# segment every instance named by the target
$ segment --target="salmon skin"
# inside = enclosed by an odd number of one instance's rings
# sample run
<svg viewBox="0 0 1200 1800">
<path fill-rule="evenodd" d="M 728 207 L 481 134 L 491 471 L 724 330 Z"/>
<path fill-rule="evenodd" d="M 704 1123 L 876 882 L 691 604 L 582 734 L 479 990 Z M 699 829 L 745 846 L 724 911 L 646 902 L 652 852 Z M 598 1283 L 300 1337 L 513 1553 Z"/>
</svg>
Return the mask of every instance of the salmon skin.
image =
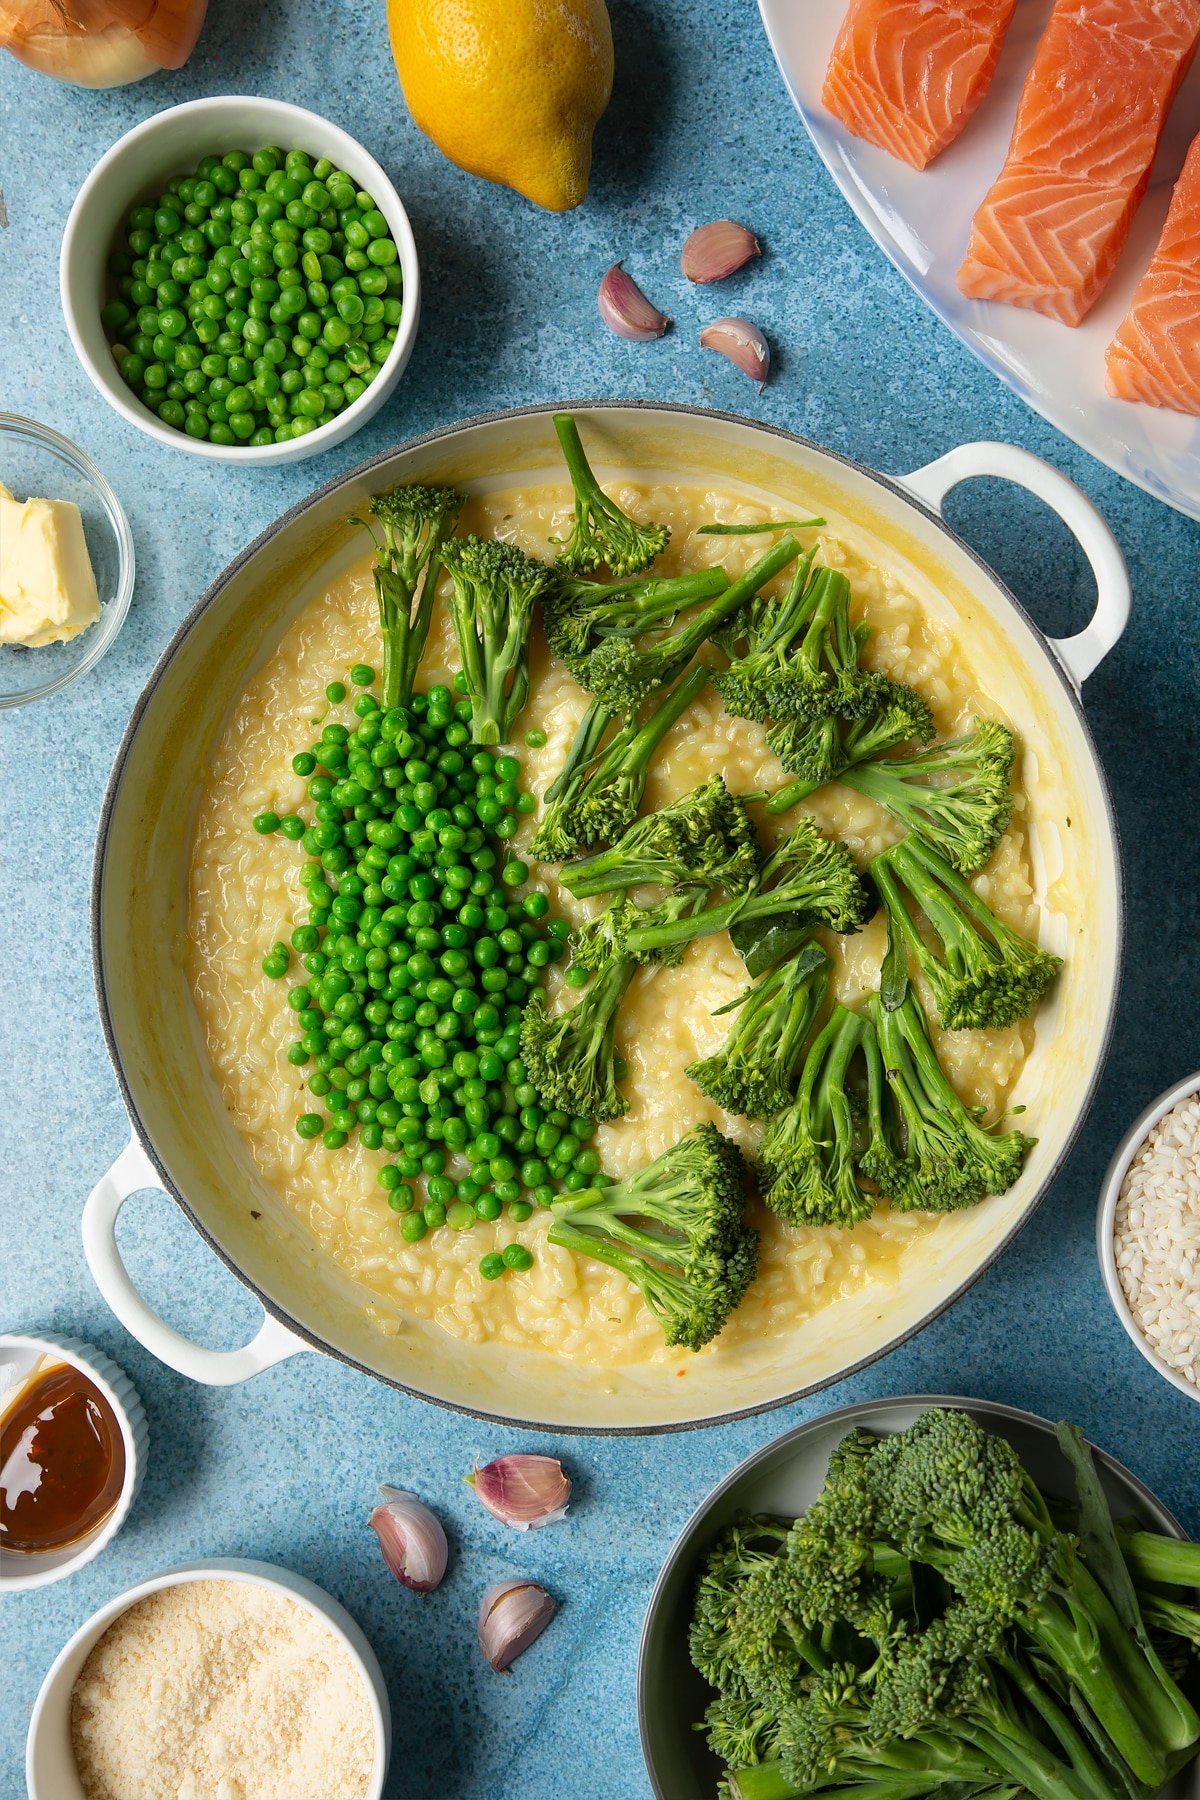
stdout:
<svg viewBox="0 0 1200 1800">
<path fill-rule="evenodd" d="M 957 285 L 968 296 L 1034 309 L 1073 327 L 1084 318 L 1113 272 L 1147 181 L 1167 111 L 1200 37 L 1200 0 L 1057 0 L 1023 89 L 1006 163 L 975 215 Z"/>
<path fill-rule="evenodd" d="M 851 0 L 828 65 L 822 91 L 822 103 L 849 131 L 921 170 L 960 133 L 990 83 L 1016 0 Z"/>
<path fill-rule="evenodd" d="M 1177 182 L 1164 228 L 1152 261 L 1135 290 L 1130 307 L 1106 353 L 1108 391 L 1116 397 L 1191 414 L 1200 414 L 1200 139 L 1194 139 Z"/>
</svg>

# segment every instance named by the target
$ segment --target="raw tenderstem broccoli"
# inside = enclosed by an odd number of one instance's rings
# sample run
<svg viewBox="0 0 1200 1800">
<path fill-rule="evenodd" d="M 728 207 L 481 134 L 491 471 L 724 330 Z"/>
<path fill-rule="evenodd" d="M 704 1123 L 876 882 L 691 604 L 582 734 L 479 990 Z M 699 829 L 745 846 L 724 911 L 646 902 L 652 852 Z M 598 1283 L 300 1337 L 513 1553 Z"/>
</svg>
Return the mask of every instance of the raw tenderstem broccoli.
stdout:
<svg viewBox="0 0 1200 1800">
<path fill-rule="evenodd" d="M 442 546 L 452 530 L 467 497 L 452 488 L 411 484 L 374 497 L 370 504 L 370 520 L 355 520 L 370 529 L 375 543 L 374 579 L 384 653 L 382 704 L 385 710 L 406 704 L 411 696 L 428 635 Z M 370 521 L 377 521 L 383 538 L 376 537 Z"/>
<path fill-rule="evenodd" d="M 848 617 L 850 586 L 844 574 L 827 568 L 811 569 L 813 551 L 803 558 L 784 601 L 757 600 L 744 611 L 747 648 L 715 679 L 727 709 L 732 715 L 762 720 L 821 719 L 831 714 L 862 718 L 877 709 L 887 686 L 883 677 L 857 666 L 866 628 L 851 628 Z"/>
<path fill-rule="evenodd" d="M 542 862 L 564 861 L 581 848 L 583 841 L 576 830 L 575 813 L 582 790 L 593 770 L 601 744 L 615 716 L 598 701 L 593 699 L 580 723 L 563 766 L 543 795 L 543 810 L 537 833 L 530 847 L 531 856 Z"/>
<path fill-rule="evenodd" d="M 995 720 L 982 720 L 968 733 L 904 758 L 865 761 L 842 772 L 842 782 L 887 808 L 907 828 L 937 848 L 960 874 L 970 874 L 984 867 L 1007 827 L 1012 813 L 1010 778 L 1013 759 L 1013 735 Z"/>
<path fill-rule="evenodd" d="M 789 534 L 765 552 L 744 575 L 686 621 L 678 630 L 643 647 L 626 637 L 611 636 L 598 646 L 587 660 L 587 682 L 591 691 L 614 709 L 632 709 L 673 677 L 734 613 L 749 602 L 763 585 L 789 566 L 801 551 L 798 540 Z"/>
<path fill-rule="evenodd" d="M 746 891 L 758 878 L 761 860 L 756 832 L 742 801 L 730 794 L 721 775 L 715 774 L 689 794 L 633 821 L 613 846 L 564 868 L 559 879 L 575 897 L 591 897 L 652 883 L 668 887 L 721 886 L 732 894 Z"/>
<path fill-rule="evenodd" d="M 1078 1537 L 1062 1529 L 1011 1445 L 959 1411 L 934 1408 L 894 1437 L 856 1429 L 835 1449 L 821 1494 L 795 1524 L 756 1519 L 729 1527 L 712 1549 L 697 1587 L 689 1643 L 693 1664 L 717 1693 L 705 1716 L 710 1746 L 729 1766 L 725 1788 L 732 1800 L 796 1800 L 812 1794 L 882 1800 L 1116 1800 L 1156 1796 L 1197 1746 L 1200 1721 L 1150 1645 L 1114 1528 L 1084 1440 L 1074 1427 L 1059 1426 L 1060 1444 L 1076 1470 Z"/>
<path fill-rule="evenodd" d="M 871 1009 L 887 1091 L 877 1104 L 869 1073 L 874 1048 L 868 1046 L 870 1144 L 859 1165 L 900 1210 L 952 1211 L 975 1204 L 985 1196 L 1003 1193 L 1016 1182 L 1033 1141 L 1019 1131 L 995 1132 L 986 1130 L 957 1094 L 941 1066 L 932 1043 L 924 1011 L 910 985 L 901 1006 L 890 1011 L 873 995 Z"/>
<path fill-rule="evenodd" d="M 747 894 L 680 914 L 666 903 L 643 909 L 628 901 L 612 910 L 612 933 L 621 947 L 641 960 L 658 958 L 666 949 L 678 950 L 695 938 L 754 921 L 777 919 L 797 926 L 822 925 L 839 932 L 855 931 L 870 917 L 875 903 L 861 880 L 850 852 L 839 842 L 825 838 L 810 818 L 802 818 L 766 861 L 759 884 Z"/>
<path fill-rule="evenodd" d="M 747 1170 L 739 1149 L 710 1123 L 702 1122 L 639 1172 L 607 1187 L 566 1194 L 554 1202 L 549 1241 L 617 1268 L 635 1283 L 662 1327 L 667 1344 L 698 1350 L 718 1334 L 752 1282 L 757 1269 L 758 1237 L 742 1220 Z"/>
<path fill-rule="evenodd" d="M 568 759 L 571 773 L 559 792 L 557 781 L 547 795 L 554 794 L 552 821 L 545 818 L 534 843 L 534 854 L 545 860 L 556 860 L 553 846 L 570 846 L 566 853 L 619 838 L 636 816 L 644 794 L 651 760 L 666 734 L 698 696 L 711 675 L 705 665 L 696 665 L 640 720 L 632 713 L 603 749 L 584 756 L 587 738 L 595 737 L 597 723 L 606 716 L 601 705 L 585 717 L 586 739 L 583 726 Z"/>
<path fill-rule="evenodd" d="M 529 682 L 529 637 L 535 603 L 551 586 L 553 578 L 549 568 L 508 542 L 469 537 L 445 543 L 441 558 L 452 579 L 450 606 L 467 694 L 473 707 L 472 739 L 482 745 L 511 742 L 512 727 L 527 698 Z"/>
<path fill-rule="evenodd" d="M 618 1011 L 638 965 L 632 958 L 613 954 L 603 963 L 574 1006 L 553 1015 L 546 1013 L 544 993 L 536 989 L 527 1002 L 521 1024 L 521 1054 L 530 1081 L 545 1107 L 605 1122 L 626 1112 L 628 1104 L 617 1088 L 614 1045 Z"/>
<path fill-rule="evenodd" d="M 605 564 L 616 577 L 631 575 L 648 566 L 665 548 L 670 536 L 669 528 L 651 524 L 641 524 L 631 518 L 603 492 L 587 460 L 573 416 L 560 413 L 554 416 L 554 427 L 568 468 L 574 495 L 574 523 L 571 535 L 560 547 L 557 562 L 563 569 L 583 575 Z"/>
<path fill-rule="evenodd" d="M 794 1102 L 771 1120 L 759 1151 L 758 1166 L 764 1197 L 773 1211 L 790 1223 L 833 1225 L 850 1228 L 870 1216 L 877 1202 L 858 1185 L 855 1166 L 856 1136 L 854 1109 L 847 1082 L 862 1041 L 864 1022 L 860 1015 L 837 1004 L 807 1055 Z"/>
<path fill-rule="evenodd" d="M 1062 958 L 1043 950 L 1000 921 L 933 846 L 913 834 L 873 858 L 869 868 L 887 911 L 890 945 L 882 984 L 885 1006 L 903 989 L 903 956 L 906 949 L 932 990 L 941 1023 L 948 1029 L 1004 1029 L 1019 1020 L 1038 1002 L 1062 965 Z M 937 942 L 937 951 L 926 942 L 905 904 L 905 890 L 922 911 Z"/>
<path fill-rule="evenodd" d="M 728 1112 L 766 1119 L 787 1106 L 795 1090 L 796 1073 L 805 1043 L 827 992 L 831 961 L 819 946 L 809 945 L 793 958 L 770 971 L 719 1012 L 737 1009 L 735 1021 L 720 1051 L 687 1067 L 685 1073 L 712 1099 Z"/>
<path fill-rule="evenodd" d="M 722 593 L 729 585 L 724 569 L 716 568 L 673 578 L 643 577 L 607 584 L 557 573 L 555 586 L 543 601 L 542 617 L 550 649 L 562 660 L 585 688 L 589 686 L 588 658 L 598 645 L 610 636 L 635 637 L 654 627 L 670 627 L 682 610 Z"/>
<path fill-rule="evenodd" d="M 788 720 L 767 730 L 767 741 L 785 769 L 799 778 L 772 795 L 765 804 L 770 813 L 784 812 L 845 770 L 911 742 L 926 743 L 934 736 L 934 721 L 928 704 L 913 687 L 887 680 L 878 709 L 864 718 L 845 721 L 833 714 L 813 720 Z"/>
</svg>

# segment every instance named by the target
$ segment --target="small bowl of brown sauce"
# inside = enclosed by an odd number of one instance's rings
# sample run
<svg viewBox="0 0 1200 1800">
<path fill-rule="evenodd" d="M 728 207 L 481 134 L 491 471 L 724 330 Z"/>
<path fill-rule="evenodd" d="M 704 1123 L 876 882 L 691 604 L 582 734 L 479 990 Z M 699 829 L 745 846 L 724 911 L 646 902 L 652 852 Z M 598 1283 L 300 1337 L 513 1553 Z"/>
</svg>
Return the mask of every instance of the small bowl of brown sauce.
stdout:
<svg viewBox="0 0 1200 1800">
<path fill-rule="evenodd" d="M 31 1589 L 59 1580 L 95 1557 L 120 1529 L 136 1497 L 144 1467 L 147 1432 L 143 1407 L 128 1377 L 102 1353 L 76 1339 L 4 1334 L 0 1336 L 0 1593 Z"/>
</svg>

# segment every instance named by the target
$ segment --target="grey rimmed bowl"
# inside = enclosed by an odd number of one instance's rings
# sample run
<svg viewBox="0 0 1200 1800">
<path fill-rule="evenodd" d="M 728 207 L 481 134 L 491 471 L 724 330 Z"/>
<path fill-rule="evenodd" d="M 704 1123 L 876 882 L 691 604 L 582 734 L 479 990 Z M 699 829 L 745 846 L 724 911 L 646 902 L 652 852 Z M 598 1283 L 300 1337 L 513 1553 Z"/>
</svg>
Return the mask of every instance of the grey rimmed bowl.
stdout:
<svg viewBox="0 0 1200 1800">
<path fill-rule="evenodd" d="M 1115 824 L 1104 778 L 1084 720 L 1078 687 L 1117 639 L 1128 615 L 1129 588 L 1120 552 L 1096 511 L 1072 483 L 1029 454 L 1000 444 L 964 446 L 917 473 L 893 480 L 786 433 L 722 414 L 660 405 L 593 403 L 574 407 L 601 480 L 669 478 L 755 497 L 789 517 L 820 510 L 835 531 L 852 531 L 868 558 L 892 568 L 924 606 L 959 622 L 995 701 L 1017 725 L 1032 820 L 1032 872 L 1046 945 L 1067 954 L 1065 974 L 1032 1023 L 1033 1045 L 1009 1104 L 1025 1104 L 1038 1139 L 1019 1182 L 1005 1195 L 938 1221 L 891 1285 L 865 1283 L 781 1334 L 651 1364 L 601 1368 L 534 1350 L 455 1341 L 429 1322 L 406 1318 L 387 1336 L 366 1317 L 364 1291 L 312 1251 L 312 1241 L 258 1172 L 228 1113 L 200 1042 L 185 971 L 172 947 L 186 928 L 186 865 L 199 771 L 248 677 L 300 609 L 363 555 L 360 532 L 346 521 L 376 492 L 401 481 L 451 482 L 474 493 L 566 482 L 547 406 L 518 409 L 437 431 L 361 464 L 285 514 L 225 571 L 185 621 L 148 682 L 121 745 L 100 821 L 93 893 L 93 943 L 99 1012 L 135 1140 L 96 1186 L 84 1212 L 85 1241 L 94 1277 L 126 1328 L 173 1367 L 204 1382 L 233 1382 L 300 1350 L 324 1350 L 414 1395 L 533 1429 L 614 1433 L 678 1429 L 757 1412 L 834 1382 L 902 1342 L 966 1290 L 1026 1222 L 1058 1173 L 1086 1114 L 1107 1049 L 1119 985 L 1123 938 L 1123 889 Z M 1075 528 L 1097 572 L 1097 614 L 1078 637 L 1051 643 L 936 510 L 958 480 L 994 473 L 1031 486 Z M 202 1236 L 261 1300 L 266 1320 L 254 1343 L 229 1354 L 198 1349 L 158 1319 L 132 1286 L 116 1248 L 116 1217 L 128 1194 L 157 1183 L 176 1199 Z"/>
<path fill-rule="evenodd" d="M 739 1517 L 759 1513 L 794 1519 L 806 1510 L 820 1491 L 832 1451 L 850 1431 L 860 1426 L 888 1436 L 905 1429 L 932 1406 L 961 1408 L 1014 1445 L 1037 1484 L 1054 1497 L 1070 1498 L 1074 1479 L 1056 1444 L 1053 1424 L 1037 1415 L 999 1403 L 952 1396 L 901 1396 L 851 1405 L 807 1422 L 751 1455 L 711 1492 L 685 1525 L 667 1557 L 651 1595 L 640 1644 L 637 1674 L 637 1711 L 643 1755 L 655 1800 L 708 1800 L 717 1794 L 723 1765 L 707 1748 L 704 1733 L 694 1730 L 713 1694 L 691 1663 L 686 1644 L 694 1590 L 704 1556 L 722 1530 Z M 1181 1538 L 1186 1535 L 1178 1521 L 1141 1481 L 1118 1461 L 1092 1446 L 1100 1480 L 1116 1516 L 1134 1514 L 1150 1529 Z M 1172 1783 L 1165 1800 L 1200 1800 L 1200 1769 L 1194 1762 Z"/>
</svg>

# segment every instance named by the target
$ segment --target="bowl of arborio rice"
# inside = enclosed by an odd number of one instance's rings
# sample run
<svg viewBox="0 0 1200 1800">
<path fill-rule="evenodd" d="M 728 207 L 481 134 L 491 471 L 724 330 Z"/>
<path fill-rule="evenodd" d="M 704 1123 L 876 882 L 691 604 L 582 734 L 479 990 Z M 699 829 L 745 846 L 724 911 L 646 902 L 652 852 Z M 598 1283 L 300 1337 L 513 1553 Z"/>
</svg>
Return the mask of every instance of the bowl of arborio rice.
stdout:
<svg viewBox="0 0 1200 1800">
<path fill-rule="evenodd" d="M 756 1118 L 713 1093 L 711 1068 L 751 968 L 725 928 L 701 921 L 683 955 L 622 974 L 630 982 L 615 1023 L 617 1106 L 543 1101 L 562 1088 L 542 1038 L 540 1083 L 525 1059 L 521 944 L 558 926 L 577 943 L 597 916 L 567 882 L 561 852 L 537 844 L 589 713 L 588 691 L 536 618 L 526 651 L 520 714 L 460 751 L 395 755 L 367 718 L 378 678 L 377 564 L 360 520 L 382 496 L 461 492 L 455 551 L 433 590 L 413 716 L 443 723 L 468 679 L 454 566 L 471 543 L 528 567 L 560 561 L 580 515 L 551 408 L 525 408 L 445 428 L 349 471 L 280 518 L 224 572 L 169 645 L 130 720 L 98 828 L 92 928 L 100 1015 L 135 1138 L 89 1197 L 82 1227 L 90 1266 L 109 1304 L 140 1341 L 181 1372 L 205 1382 L 238 1381 L 286 1355 L 323 1350 L 427 1400 L 551 1431 L 662 1431 L 745 1415 L 819 1389 L 893 1347 L 954 1301 L 1022 1227 L 1051 1184 L 1089 1108 L 1113 1023 L 1123 948 L 1123 887 L 1117 833 L 1079 688 L 1119 637 L 1128 615 L 1129 579 L 1101 516 L 1065 478 L 1029 454 L 998 444 L 964 447 L 894 480 L 788 434 L 705 410 L 604 402 L 575 409 L 603 503 L 655 524 L 654 581 L 717 584 L 718 607 L 774 552 L 816 558 L 823 591 L 846 594 L 847 647 L 865 648 L 862 678 L 911 694 L 945 746 L 985 725 L 1007 744 L 1003 826 L 985 857 L 972 865 L 969 904 L 983 903 L 1022 955 L 1057 971 L 1044 996 L 935 1027 L 943 1106 L 953 1103 L 961 1132 L 999 1132 L 1019 1156 L 970 1195 L 858 1189 L 869 1201 L 853 1219 L 790 1216 L 750 1198 L 758 1272 L 670 1334 L 622 1265 L 563 1241 L 563 1194 L 596 1193 L 590 1175 L 625 1184 L 689 1141 L 701 1162 L 717 1139 L 759 1165 L 769 1110 Z M 803 773 L 786 769 L 757 714 L 724 705 L 726 668 L 662 728 L 644 804 L 650 813 L 691 802 L 714 781 L 758 809 L 756 828 L 773 850 L 786 830 L 834 846 L 830 856 L 862 872 L 897 843 L 899 828 L 861 792 L 826 778 L 819 793 Z M 1087 551 L 1097 578 L 1097 612 L 1075 637 L 1050 641 L 939 515 L 942 496 L 959 481 L 986 473 L 1023 483 L 1060 511 Z M 120 1261 L 115 1220 L 128 1194 L 159 1184 L 262 1302 L 267 1318 L 256 1340 L 237 1353 L 201 1350 L 164 1325 L 138 1295 Z M 865 1037 L 887 947 L 885 908 L 824 933 L 828 995 Z M 460 826 L 470 838 L 472 794 L 511 845 L 438 884 L 427 873 Z M 618 984 L 552 965 L 541 943 L 548 1027 Z M 346 760 L 376 791 L 404 774 L 391 824 L 322 771 Z M 335 873 L 338 931 L 330 941 L 307 876 Z M 498 935 L 478 944 L 476 988 L 461 995 L 462 942 L 481 920 Z M 807 797 L 787 825 L 773 808 L 799 774 Z M 453 877 L 503 897 L 457 908 Z M 345 969 L 333 986 L 323 944 L 331 942 Z M 743 1277 L 750 1259 L 702 1264 Z M 397 955 L 411 956 L 399 989 L 388 979 Z M 477 1051 L 455 1023 L 464 1000 Z M 482 1096 L 507 1083 L 500 1113 Z"/>
<path fill-rule="evenodd" d="M 1103 1183 L 1097 1218 L 1097 1246 L 1104 1281 L 1118 1319 L 1139 1351 L 1159 1374 L 1191 1399 L 1200 1399 L 1200 1072 L 1187 1077 L 1152 1102 L 1134 1122 L 1116 1150 Z"/>
<path fill-rule="evenodd" d="M 269 1800 L 283 1792 L 328 1800 L 380 1800 L 390 1751 L 390 1711 L 382 1670 L 362 1630 L 339 1603 L 312 1582 L 280 1566 L 247 1559 L 201 1561 L 165 1571 L 115 1596 L 80 1626 L 48 1669 L 34 1706 L 27 1741 L 26 1771 L 29 1800 L 173 1800 L 184 1794 L 233 1794 L 244 1800 Z"/>
</svg>

